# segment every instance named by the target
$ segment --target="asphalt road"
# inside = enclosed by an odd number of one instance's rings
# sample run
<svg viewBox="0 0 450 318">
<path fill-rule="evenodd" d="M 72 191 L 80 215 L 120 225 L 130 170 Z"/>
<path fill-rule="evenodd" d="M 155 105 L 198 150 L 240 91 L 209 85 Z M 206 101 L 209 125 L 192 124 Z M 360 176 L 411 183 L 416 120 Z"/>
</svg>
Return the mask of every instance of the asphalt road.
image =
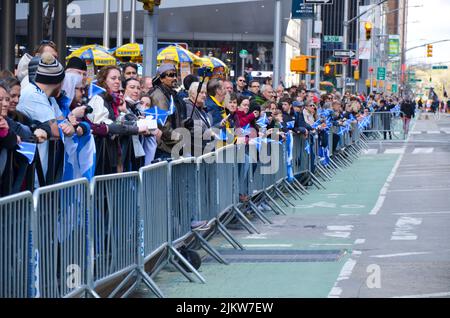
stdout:
<svg viewBox="0 0 450 318">
<path fill-rule="evenodd" d="M 450 297 L 450 170 L 450 117 L 443 116 L 438 120 L 431 116 L 416 121 L 407 141 L 370 142 L 370 149 L 349 167 L 336 174 L 332 181 L 326 183 L 326 190 L 313 190 L 301 200 L 290 199 L 296 207 L 285 207 L 286 216 L 278 216 L 268 213 L 274 224 L 269 225 L 253 220 L 261 234 L 251 235 L 241 228 L 231 229 L 231 233 L 245 246 L 246 251 L 242 253 L 235 250 L 219 235 L 210 242 L 229 260 L 230 265 L 223 265 L 205 258 L 199 272 L 206 279 L 206 284 L 190 283 L 181 275 L 170 267 L 153 278 L 166 297 L 189 298 L 237 298 L 246 297 L 291 298 L 416 297 Z M 133 297 L 154 297 L 143 285 Z"/>
</svg>

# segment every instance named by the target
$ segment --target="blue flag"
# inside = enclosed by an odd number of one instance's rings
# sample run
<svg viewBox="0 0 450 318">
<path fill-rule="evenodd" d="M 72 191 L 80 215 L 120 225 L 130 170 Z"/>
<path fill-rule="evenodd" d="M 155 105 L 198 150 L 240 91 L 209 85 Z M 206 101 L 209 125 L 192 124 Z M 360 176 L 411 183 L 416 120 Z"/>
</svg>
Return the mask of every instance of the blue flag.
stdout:
<svg viewBox="0 0 450 318">
<path fill-rule="evenodd" d="M 15 151 L 21 154 L 27 158 L 29 164 L 31 164 L 33 161 L 35 156 L 36 150 L 36 144 L 32 143 L 23 142 L 17 146 L 20 148 Z"/>
<path fill-rule="evenodd" d="M 250 130 L 250 124 L 248 124 L 244 127 L 242 127 L 242 136 L 246 136 L 250 135 L 251 131 Z"/>
<path fill-rule="evenodd" d="M 88 90 L 88 98 L 91 99 L 95 96 L 103 93 L 107 91 L 103 88 L 93 83 L 91 83 Z"/>
<path fill-rule="evenodd" d="M 286 127 L 289 129 L 293 129 L 295 125 L 295 121 L 290 121 L 286 123 Z"/>
<path fill-rule="evenodd" d="M 293 138 L 292 133 L 293 132 L 289 131 L 286 136 L 286 155 L 287 173 L 288 181 L 291 182 L 294 180 L 293 165 Z"/>
<path fill-rule="evenodd" d="M 306 140 L 305 143 L 305 148 L 304 148 L 308 155 L 311 154 L 311 148 L 310 144 L 308 140 Z"/>
<path fill-rule="evenodd" d="M 266 113 L 262 113 L 264 114 L 256 121 L 257 125 L 263 129 L 266 128 L 269 122 L 267 117 Z"/>
<path fill-rule="evenodd" d="M 163 110 L 160 108 L 156 106 L 153 106 L 153 107 L 149 109 L 144 112 L 146 116 L 151 116 L 157 120 L 158 124 L 162 125 L 163 127 L 166 123 L 168 116 L 171 115 L 168 111 Z"/>
<path fill-rule="evenodd" d="M 94 138 L 90 132 L 90 128 L 86 130 L 89 132 L 82 136 L 74 135 L 71 137 L 67 137 L 63 139 L 64 143 L 64 162 L 63 181 L 68 181 L 84 177 L 90 181 L 91 181 L 95 174 L 96 150 L 95 142 Z"/>
<path fill-rule="evenodd" d="M 70 111 L 70 106 L 72 102 L 72 101 L 68 96 L 64 95 L 58 100 L 58 104 L 63 115 L 63 117 L 67 117 L 69 115 Z"/>
</svg>

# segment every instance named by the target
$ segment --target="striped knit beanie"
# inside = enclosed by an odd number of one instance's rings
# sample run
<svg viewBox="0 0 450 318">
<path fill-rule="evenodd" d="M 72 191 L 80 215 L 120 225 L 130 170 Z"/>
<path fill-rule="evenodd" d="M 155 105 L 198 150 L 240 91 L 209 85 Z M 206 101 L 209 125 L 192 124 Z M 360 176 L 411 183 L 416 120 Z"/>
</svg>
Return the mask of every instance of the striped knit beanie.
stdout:
<svg viewBox="0 0 450 318">
<path fill-rule="evenodd" d="M 43 84 L 59 84 L 64 80 L 65 74 L 64 68 L 60 62 L 49 53 L 46 52 L 41 56 L 38 67 L 36 73 L 35 82 Z"/>
</svg>

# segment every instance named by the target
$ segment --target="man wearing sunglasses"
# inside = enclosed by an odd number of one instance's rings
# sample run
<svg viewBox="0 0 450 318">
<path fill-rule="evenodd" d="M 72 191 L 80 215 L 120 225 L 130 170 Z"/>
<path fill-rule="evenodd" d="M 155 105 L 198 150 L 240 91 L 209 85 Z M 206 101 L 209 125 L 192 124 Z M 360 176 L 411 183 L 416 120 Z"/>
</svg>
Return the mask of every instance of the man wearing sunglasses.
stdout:
<svg viewBox="0 0 450 318">
<path fill-rule="evenodd" d="M 163 110 L 168 111 L 170 107 L 171 99 L 177 102 L 176 93 L 175 89 L 177 85 L 177 71 L 174 65 L 169 63 L 164 63 L 158 68 L 156 77 L 153 81 L 154 88 L 150 95 L 151 102 L 151 106 L 156 106 Z M 157 138 L 158 147 L 155 155 L 155 159 L 163 159 L 170 158 L 172 149 L 179 141 L 179 139 L 175 133 L 173 137 L 172 135 L 173 129 L 175 125 L 175 116 L 168 116 L 168 117 L 164 125 L 158 124 L 158 127 L 161 133 L 155 137 Z M 178 110 L 178 105 L 175 105 Z"/>
</svg>

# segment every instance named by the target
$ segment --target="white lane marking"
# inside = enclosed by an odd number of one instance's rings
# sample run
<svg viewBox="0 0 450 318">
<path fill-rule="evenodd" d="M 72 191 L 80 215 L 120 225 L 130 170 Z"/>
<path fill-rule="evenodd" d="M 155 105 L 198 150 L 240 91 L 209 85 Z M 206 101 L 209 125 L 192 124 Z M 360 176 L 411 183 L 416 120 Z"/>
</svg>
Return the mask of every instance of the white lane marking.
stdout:
<svg viewBox="0 0 450 318">
<path fill-rule="evenodd" d="M 392 297 L 395 298 L 428 298 L 439 297 L 443 297 L 450 296 L 450 292 L 442 292 L 440 293 L 423 294 L 415 295 L 402 296 Z"/>
<path fill-rule="evenodd" d="M 367 241 L 364 239 L 359 239 L 355 240 L 354 244 L 363 244 Z"/>
<path fill-rule="evenodd" d="M 435 212 L 413 212 L 397 213 L 393 213 L 393 215 L 423 215 L 444 214 L 450 214 L 450 211 L 437 211 Z"/>
<path fill-rule="evenodd" d="M 397 178 L 404 177 L 427 177 L 432 175 L 436 175 L 449 174 L 450 172 L 447 172 L 443 171 L 441 172 L 430 172 L 426 174 L 401 174 L 397 175 Z"/>
<path fill-rule="evenodd" d="M 388 190 L 388 192 L 416 192 L 418 193 L 426 191 L 450 191 L 450 188 L 426 188 L 428 189 L 422 188 L 418 188 L 414 189 L 400 189 Z"/>
<path fill-rule="evenodd" d="M 352 255 L 358 256 L 362 255 L 362 251 L 360 251 L 354 250 L 352 253 Z"/>
<path fill-rule="evenodd" d="M 343 226 L 327 226 L 327 230 L 330 231 L 352 231 L 354 226 L 352 225 L 345 225 Z"/>
<path fill-rule="evenodd" d="M 311 244 L 311 246 L 351 246 L 354 244 L 348 243 L 340 243 L 342 244 L 336 243 L 317 243 L 315 244 Z"/>
<path fill-rule="evenodd" d="M 364 154 L 367 155 L 374 155 L 378 154 L 378 149 L 368 149 L 364 151 Z"/>
<path fill-rule="evenodd" d="M 409 133 L 412 135 L 418 135 L 423 133 L 420 131 L 413 131 Z"/>
<path fill-rule="evenodd" d="M 413 152 L 411 153 L 414 154 L 431 154 L 434 150 L 434 148 L 415 148 Z"/>
<path fill-rule="evenodd" d="M 383 204 L 385 199 L 385 195 L 380 194 L 380 195 L 374 207 L 370 213 L 368 214 L 371 215 L 376 215 L 379 211 L 381 208 Z M 383 189 L 382 190 L 383 192 Z"/>
<path fill-rule="evenodd" d="M 422 223 L 422 218 L 402 217 L 400 217 L 396 223 L 396 227 L 393 233 L 392 232 L 391 240 L 417 240 L 417 235 L 416 235 L 410 231 L 414 229 L 416 229 L 414 228 Z"/>
<path fill-rule="evenodd" d="M 248 239 L 263 240 L 267 239 L 267 234 L 265 233 L 262 233 L 258 234 L 252 234 L 245 237 L 244 238 L 244 239 Z"/>
<path fill-rule="evenodd" d="M 324 234 L 325 236 L 341 238 L 346 238 L 350 237 L 351 232 L 325 232 Z"/>
<path fill-rule="evenodd" d="M 391 149 L 386 149 L 384 153 L 387 154 L 404 154 L 405 150 L 405 148 L 393 148 Z"/>
<path fill-rule="evenodd" d="M 293 247 L 293 244 L 243 244 L 244 247 L 253 248 L 279 248 L 277 247 L 284 248 L 288 248 Z M 233 246 L 229 244 L 225 244 L 220 246 L 223 248 L 233 248 Z"/>
<path fill-rule="evenodd" d="M 344 226 L 339 225 L 333 226 L 327 226 L 327 231 L 331 231 L 329 232 L 325 232 L 324 234 L 325 236 L 341 238 L 346 238 L 350 237 L 352 231 L 354 226 L 352 225 L 342 225 Z"/>
<path fill-rule="evenodd" d="M 344 265 L 333 287 L 329 293 L 327 298 L 339 298 L 342 293 L 342 288 L 338 287 L 338 282 L 340 281 L 349 279 L 356 264 L 356 260 L 350 259 L 347 260 L 347 261 Z"/>
<path fill-rule="evenodd" d="M 441 134 L 441 132 L 439 131 L 428 131 L 427 134 Z"/>
<path fill-rule="evenodd" d="M 400 253 L 394 254 L 376 255 L 371 256 L 369 257 L 379 258 L 383 258 L 398 257 L 405 256 L 418 255 L 429 254 L 432 252 L 411 252 L 409 253 Z"/>
<path fill-rule="evenodd" d="M 360 214 L 339 214 L 339 216 L 360 216 Z"/>
</svg>

